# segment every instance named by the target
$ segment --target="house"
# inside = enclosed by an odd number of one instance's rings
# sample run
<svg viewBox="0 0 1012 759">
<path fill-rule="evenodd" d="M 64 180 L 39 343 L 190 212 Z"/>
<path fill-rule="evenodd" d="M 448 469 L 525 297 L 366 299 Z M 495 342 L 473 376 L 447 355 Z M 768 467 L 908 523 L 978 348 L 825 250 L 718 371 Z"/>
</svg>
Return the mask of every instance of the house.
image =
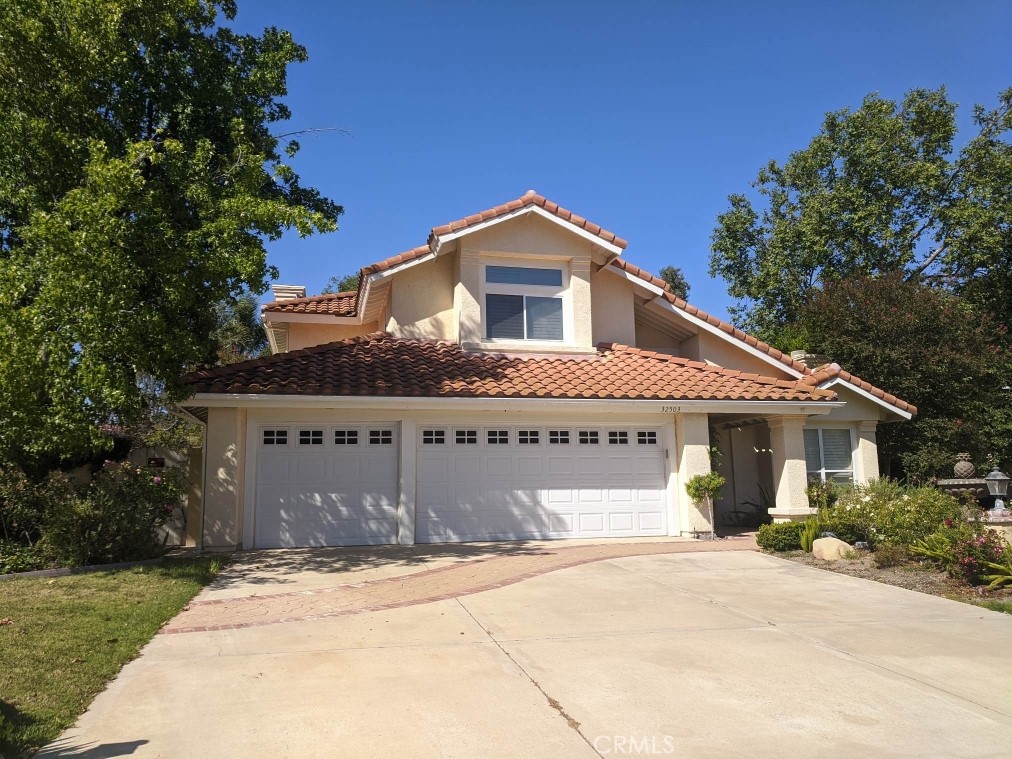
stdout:
<svg viewBox="0 0 1012 759">
<path fill-rule="evenodd" d="M 782 353 L 674 296 L 664 283 L 624 258 L 627 241 L 531 191 L 518 199 L 431 230 L 426 244 L 361 269 L 358 291 L 307 297 L 303 287 L 274 286 L 275 300 L 262 308 L 273 356 L 198 372 L 187 377 L 194 395 L 181 406 L 206 426 L 201 539 L 205 547 L 271 547 L 579 537 L 689 535 L 710 529 L 706 509 L 687 499 L 686 479 L 711 469 L 711 443 L 720 448 L 719 468 L 729 481 L 717 509 L 717 522 L 730 520 L 769 492 L 774 520 L 802 519 L 811 513 L 805 492 L 809 477 L 860 482 L 877 477 L 876 425 L 912 418 L 916 408 L 831 364 Z"/>
</svg>

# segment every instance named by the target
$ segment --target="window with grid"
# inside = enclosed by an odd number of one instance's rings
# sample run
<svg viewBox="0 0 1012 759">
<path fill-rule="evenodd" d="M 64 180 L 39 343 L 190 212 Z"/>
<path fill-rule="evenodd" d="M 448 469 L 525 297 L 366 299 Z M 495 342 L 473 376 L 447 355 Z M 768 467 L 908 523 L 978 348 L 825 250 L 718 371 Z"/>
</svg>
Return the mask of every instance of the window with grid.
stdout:
<svg viewBox="0 0 1012 759">
<path fill-rule="evenodd" d="M 392 444 L 392 431 L 388 430 L 369 430 L 369 445 L 387 445 Z"/>
<path fill-rule="evenodd" d="M 549 444 L 556 445 L 568 445 L 570 442 L 570 432 L 567 430 L 550 430 L 548 433 Z"/>
<path fill-rule="evenodd" d="M 518 433 L 518 444 L 534 445 L 539 444 L 540 438 L 539 430 L 520 430 Z"/>
<path fill-rule="evenodd" d="M 323 445 L 323 430 L 299 430 L 299 445 Z"/>
<path fill-rule="evenodd" d="M 487 430 L 487 443 L 490 445 L 504 445 L 509 443 L 509 434 L 508 430 Z"/>
<path fill-rule="evenodd" d="M 645 431 L 641 430 L 637 432 L 637 443 L 640 445 L 657 445 L 657 431 Z"/>
<path fill-rule="evenodd" d="M 459 445 L 473 445 L 477 444 L 477 430 L 455 430 L 455 442 Z"/>
<path fill-rule="evenodd" d="M 599 442 L 599 435 L 598 431 L 590 430 L 580 430 L 578 433 L 578 441 L 580 445 L 597 445 Z"/>
<path fill-rule="evenodd" d="M 263 430 L 263 445 L 287 445 L 288 439 L 288 431 L 283 429 L 281 430 Z"/>
<path fill-rule="evenodd" d="M 563 313 L 563 273 L 561 269 L 505 266 L 486 266 L 485 271 L 485 332 L 488 339 L 536 340 L 564 340 Z"/>
<path fill-rule="evenodd" d="M 609 431 L 608 438 L 609 445 L 628 445 L 629 441 L 629 435 L 627 431 Z"/>
<path fill-rule="evenodd" d="M 853 483 L 853 449 L 850 429 L 804 429 L 804 443 L 807 473 L 810 480 L 831 480 L 841 483 Z"/>
<path fill-rule="evenodd" d="M 357 445 L 358 443 L 359 435 L 358 430 L 345 430 L 339 429 L 334 431 L 334 444 L 342 446 L 349 445 Z"/>
<path fill-rule="evenodd" d="M 445 444 L 445 431 L 441 429 L 427 429 L 422 431 L 422 443 L 425 445 L 441 445 Z"/>
</svg>

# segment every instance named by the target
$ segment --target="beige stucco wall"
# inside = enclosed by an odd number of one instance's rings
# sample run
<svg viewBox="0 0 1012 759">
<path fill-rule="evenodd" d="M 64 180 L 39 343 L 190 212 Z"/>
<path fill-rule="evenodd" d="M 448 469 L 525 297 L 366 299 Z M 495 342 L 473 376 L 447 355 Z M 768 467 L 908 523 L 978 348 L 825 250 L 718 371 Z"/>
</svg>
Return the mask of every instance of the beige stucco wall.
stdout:
<svg viewBox="0 0 1012 759">
<path fill-rule="evenodd" d="M 676 459 L 678 463 L 678 484 L 677 488 L 678 510 L 681 520 L 681 530 L 684 535 L 696 532 L 709 532 L 711 528 L 708 510 L 705 504 L 696 503 L 691 500 L 685 490 L 685 484 L 693 476 L 711 471 L 710 457 L 708 416 L 704 414 L 678 414 L 675 418 Z M 715 515 L 720 504 L 714 503 Z"/>
<path fill-rule="evenodd" d="M 202 542 L 203 548 L 234 548 L 241 543 L 242 523 L 243 486 L 245 471 L 246 410 L 230 408 L 209 408 L 205 437 L 205 474 Z"/>
<path fill-rule="evenodd" d="M 389 313 L 386 329 L 397 338 L 456 340 L 456 321 L 454 309 L 454 287 L 457 274 L 456 253 L 450 253 L 414 266 L 395 274 L 392 279 Z"/>
<path fill-rule="evenodd" d="M 635 342 L 631 344 L 642 349 L 656 351 L 682 357 L 682 346 L 675 338 L 641 322 L 635 322 Z"/>
<path fill-rule="evenodd" d="M 744 344 L 736 340 L 731 342 L 701 329 L 697 336 L 690 338 L 683 343 L 681 355 L 689 359 L 703 361 L 727 368 L 783 379 L 792 379 L 785 370 L 780 370 L 777 366 L 747 352 L 744 348 Z"/>
<path fill-rule="evenodd" d="M 363 325 L 347 324 L 302 323 L 289 323 L 288 344 L 289 351 L 328 343 L 378 331 L 380 326 L 375 322 Z"/>
<path fill-rule="evenodd" d="M 604 342 L 613 342 L 628 345 L 637 345 L 637 330 L 635 322 L 633 292 L 632 284 L 603 270 L 592 272 L 590 281 L 591 289 L 592 334 L 591 343 L 595 345 Z"/>
</svg>

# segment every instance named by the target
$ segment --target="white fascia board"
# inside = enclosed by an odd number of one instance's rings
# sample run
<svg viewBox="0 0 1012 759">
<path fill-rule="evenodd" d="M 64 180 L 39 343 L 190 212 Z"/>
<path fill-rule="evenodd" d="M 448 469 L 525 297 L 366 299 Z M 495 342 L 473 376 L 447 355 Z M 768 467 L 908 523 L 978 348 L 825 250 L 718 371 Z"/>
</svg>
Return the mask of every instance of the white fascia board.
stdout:
<svg viewBox="0 0 1012 759">
<path fill-rule="evenodd" d="M 763 413 L 773 415 L 824 415 L 845 406 L 844 402 L 828 401 L 808 402 L 776 401 L 722 401 L 676 400 L 669 401 L 618 399 L 605 401 L 580 399 L 431 398 L 363 396 L 330 396 L 198 393 L 188 400 L 181 402 L 180 406 L 228 407 L 293 408 L 317 407 L 328 408 L 408 408 L 416 410 L 488 411 L 492 412 L 515 411 L 543 412 L 547 411 L 601 413 L 644 414 L 710 413 Z"/>
<path fill-rule="evenodd" d="M 434 251 L 437 255 L 441 246 L 455 240 L 527 214 L 536 214 L 583 238 L 603 249 L 618 256 L 623 249 L 584 229 L 575 225 L 536 205 L 530 205 L 457 231 L 437 236 Z"/>
<path fill-rule="evenodd" d="M 848 389 L 887 409 L 889 411 L 899 416 L 905 420 L 909 420 L 913 418 L 913 414 L 891 404 L 854 384 L 839 377 L 836 377 L 818 386 L 821 389 L 828 389 L 837 384 L 842 384 Z"/>
<path fill-rule="evenodd" d="M 313 323 L 336 324 L 360 324 L 361 320 L 356 316 L 342 316 L 327 314 L 312 314 L 298 313 L 268 312 L 272 315 L 265 321 L 265 325 L 269 330 L 271 324 L 278 323 Z"/>
<path fill-rule="evenodd" d="M 694 316 L 672 304 L 660 297 L 652 301 L 667 311 L 712 334 L 716 335 L 726 342 L 756 357 L 795 378 L 801 378 L 805 376 L 801 372 L 769 355 L 765 352 L 753 347 L 704 320 Z"/>
<path fill-rule="evenodd" d="M 660 288 L 653 284 L 620 268 L 612 266 L 610 261 L 604 268 L 609 272 L 621 278 L 630 282 L 635 286 L 641 287 L 656 296 L 662 297 L 664 291 Z"/>
<path fill-rule="evenodd" d="M 365 278 L 367 283 L 375 282 L 379 283 L 398 273 L 415 266 L 431 260 L 436 257 L 436 253 L 430 252 L 419 257 L 402 263 L 390 268 L 370 274 Z"/>
</svg>

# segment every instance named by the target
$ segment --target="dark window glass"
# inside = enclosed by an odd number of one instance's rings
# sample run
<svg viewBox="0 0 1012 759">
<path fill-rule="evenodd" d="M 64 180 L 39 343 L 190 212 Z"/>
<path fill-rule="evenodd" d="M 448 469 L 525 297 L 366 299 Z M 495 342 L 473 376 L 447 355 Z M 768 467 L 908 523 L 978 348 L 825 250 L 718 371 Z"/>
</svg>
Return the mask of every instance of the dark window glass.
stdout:
<svg viewBox="0 0 1012 759">
<path fill-rule="evenodd" d="M 523 296 L 515 295 L 504 295 L 488 294 L 486 298 L 486 321 L 487 337 L 491 339 L 523 339 L 524 331 Z"/>
<path fill-rule="evenodd" d="M 629 443 L 629 439 L 628 432 L 624 431 L 609 431 L 608 436 L 610 445 L 625 445 Z"/>
<path fill-rule="evenodd" d="M 527 339 L 538 340 L 563 340 L 562 298 L 553 298 L 526 296 L 526 313 Z"/>
<path fill-rule="evenodd" d="M 388 430 L 369 430 L 369 445 L 387 445 L 392 444 L 392 431 Z"/>
<path fill-rule="evenodd" d="M 299 445 L 323 445 L 323 430 L 299 430 Z"/>
<path fill-rule="evenodd" d="M 358 430 L 335 430 L 334 435 L 334 441 L 335 445 L 358 445 Z"/>
<path fill-rule="evenodd" d="M 570 434 L 568 430 L 549 430 L 549 444 L 559 444 L 566 445 L 570 443 Z"/>
<path fill-rule="evenodd" d="M 455 433 L 455 443 L 463 445 L 468 445 L 477 444 L 477 430 L 457 430 Z"/>
<path fill-rule="evenodd" d="M 562 286 L 562 271 L 558 269 L 551 269 L 504 266 L 486 266 L 486 283 L 546 286 Z"/>
</svg>

